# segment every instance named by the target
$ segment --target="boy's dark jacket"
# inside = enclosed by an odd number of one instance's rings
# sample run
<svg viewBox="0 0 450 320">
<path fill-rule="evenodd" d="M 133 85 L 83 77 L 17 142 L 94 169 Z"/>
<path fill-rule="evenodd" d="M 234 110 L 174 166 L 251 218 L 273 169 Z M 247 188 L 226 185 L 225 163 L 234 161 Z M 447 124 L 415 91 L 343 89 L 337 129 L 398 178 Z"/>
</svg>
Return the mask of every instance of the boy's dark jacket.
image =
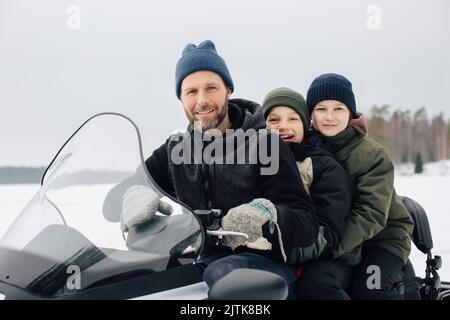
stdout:
<svg viewBox="0 0 450 320">
<path fill-rule="evenodd" d="M 290 254 L 290 263 L 302 263 L 315 258 L 330 256 L 332 250 L 336 248 L 341 241 L 344 231 L 347 216 L 350 212 L 352 203 L 352 187 L 350 177 L 343 167 L 336 161 L 333 154 L 319 146 L 319 136 L 315 132 L 311 132 L 302 143 L 290 143 L 288 144 L 298 165 L 305 187 L 308 191 L 315 207 L 319 222 L 320 230 L 318 237 L 314 244 L 306 248 L 295 248 Z"/>
</svg>

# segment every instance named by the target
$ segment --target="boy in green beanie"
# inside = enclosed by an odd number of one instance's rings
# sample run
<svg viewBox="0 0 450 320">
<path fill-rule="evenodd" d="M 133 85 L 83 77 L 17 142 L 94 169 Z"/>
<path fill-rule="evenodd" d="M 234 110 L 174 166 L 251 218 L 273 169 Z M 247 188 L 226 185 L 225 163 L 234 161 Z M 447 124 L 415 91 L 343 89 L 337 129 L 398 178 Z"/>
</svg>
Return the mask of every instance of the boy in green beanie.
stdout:
<svg viewBox="0 0 450 320">
<path fill-rule="evenodd" d="M 266 95 L 262 104 L 262 108 L 266 119 L 267 128 L 275 131 L 283 141 L 287 143 L 295 158 L 305 189 L 309 194 L 316 209 L 320 226 L 318 238 L 312 246 L 292 248 L 289 252 L 289 263 L 295 265 L 301 265 L 302 273 L 297 290 L 297 299 L 350 299 L 344 289 L 350 277 L 351 268 L 343 262 L 332 258 L 331 253 L 341 241 L 345 223 L 345 219 L 351 208 L 351 189 L 350 180 L 347 173 L 337 162 L 331 153 L 317 146 L 318 138 L 316 134 L 308 130 L 310 116 L 305 100 L 301 94 L 291 89 L 282 87 L 273 90 Z M 334 275 L 317 281 L 318 276 L 327 272 Z"/>
</svg>

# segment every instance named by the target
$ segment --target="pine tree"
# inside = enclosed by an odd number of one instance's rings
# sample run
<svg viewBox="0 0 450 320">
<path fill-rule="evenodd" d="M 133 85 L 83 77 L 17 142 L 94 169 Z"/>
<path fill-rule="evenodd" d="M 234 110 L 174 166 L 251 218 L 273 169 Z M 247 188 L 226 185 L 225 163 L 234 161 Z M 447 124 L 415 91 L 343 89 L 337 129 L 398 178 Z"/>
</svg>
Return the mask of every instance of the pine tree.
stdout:
<svg viewBox="0 0 450 320">
<path fill-rule="evenodd" d="M 419 174 L 423 172 L 423 162 L 422 160 L 421 153 L 419 152 L 416 154 L 415 165 L 414 173 Z"/>
</svg>

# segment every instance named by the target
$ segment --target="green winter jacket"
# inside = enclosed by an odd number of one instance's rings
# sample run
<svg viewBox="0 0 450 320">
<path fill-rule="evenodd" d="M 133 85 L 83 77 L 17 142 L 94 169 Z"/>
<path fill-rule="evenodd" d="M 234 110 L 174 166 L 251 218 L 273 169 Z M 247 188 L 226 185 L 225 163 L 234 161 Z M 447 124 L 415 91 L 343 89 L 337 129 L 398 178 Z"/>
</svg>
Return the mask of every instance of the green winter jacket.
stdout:
<svg viewBox="0 0 450 320">
<path fill-rule="evenodd" d="M 391 252 L 402 259 L 406 264 L 411 248 L 411 238 L 414 226 L 413 220 L 394 190 L 394 166 L 385 148 L 373 140 L 362 135 L 352 127 L 349 127 L 334 137 L 326 137 L 326 141 L 332 148 L 336 158 L 350 174 L 355 190 L 355 198 L 353 202 L 352 211 L 348 217 L 342 241 L 333 252 L 333 256 L 344 260 L 351 265 L 357 264 L 360 259 L 361 246 L 379 246 Z"/>
</svg>

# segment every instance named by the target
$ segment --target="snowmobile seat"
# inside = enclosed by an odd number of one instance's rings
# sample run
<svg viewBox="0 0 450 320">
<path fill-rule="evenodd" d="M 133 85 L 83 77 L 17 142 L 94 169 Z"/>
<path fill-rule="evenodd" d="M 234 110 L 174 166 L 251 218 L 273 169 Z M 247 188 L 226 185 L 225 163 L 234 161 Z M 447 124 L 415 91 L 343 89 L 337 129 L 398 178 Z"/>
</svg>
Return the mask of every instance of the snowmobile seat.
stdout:
<svg viewBox="0 0 450 320">
<path fill-rule="evenodd" d="M 408 260 L 404 270 L 403 282 L 405 291 L 404 298 L 410 300 L 422 299 L 425 300 L 435 300 L 439 295 L 441 288 L 441 282 L 437 270 L 442 266 L 442 260 L 440 256 L 433 256 L 431 251 L 433 247 L 433 243 L 432 239 L 431 230 L 426 213 L 422 206 L 415 201 L 407 197 L 400 197 L 403 203 L 409 212 L 415 223 L 412 239 L 415 245 L 419 250 L 427 255 L 425 274 L 426 273 L 424 280 L 416 276 L 411 262 Z"/>
<path fill-rule="evenodd" d="M 429 222 L 425 211 L 423 207 L 417 202 L 405 196 L 400 196 L 401 200 L 409 212 L 414 221 L 415 225 L 413 232 L 413 241 L 417 248 L 422 252 L 426 254 L 432 250 L 433 246 L 433 242 Z"/>
</svg>

